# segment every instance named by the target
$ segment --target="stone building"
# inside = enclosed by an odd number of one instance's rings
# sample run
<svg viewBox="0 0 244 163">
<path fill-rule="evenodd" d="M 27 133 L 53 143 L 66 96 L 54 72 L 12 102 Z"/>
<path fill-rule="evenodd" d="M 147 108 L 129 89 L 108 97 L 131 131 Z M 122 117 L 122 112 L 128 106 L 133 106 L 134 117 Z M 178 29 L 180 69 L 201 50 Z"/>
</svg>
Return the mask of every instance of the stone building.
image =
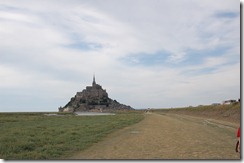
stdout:
<svg viewBox="0 0 244 163">
<path fill-rule="evenodd" d="M 88 86 L 81 92 L 77 92 L 75 96 L 71 98 L 71 99 L 64 107 L 60 107 L 59 110 L 59 112 L 68 112 L 87 111 L 101 111 L 99 112 L 118 110 L 125 110 L 123 109 L 129 110 L 133 109 L 132 107 L 122 104 L 121 104 L 115 100 L 110 99 L 108 96 L 108 94 L 105 89 L 103 89 L 101 85 L 97 84 L 95 80 L 95 76 L 93 76 L 93 79 L 92 86 Z"/>
</svg>

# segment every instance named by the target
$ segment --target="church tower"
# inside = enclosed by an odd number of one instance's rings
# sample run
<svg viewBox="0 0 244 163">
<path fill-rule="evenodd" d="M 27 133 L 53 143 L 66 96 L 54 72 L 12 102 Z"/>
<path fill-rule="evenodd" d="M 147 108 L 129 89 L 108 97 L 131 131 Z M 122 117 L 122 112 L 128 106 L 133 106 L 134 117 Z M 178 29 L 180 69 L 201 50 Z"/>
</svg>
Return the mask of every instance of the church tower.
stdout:
<svg viewBox="0 0 244 163">
<path fill-rule="evenodd" d="M 96 84 L 95 79 L 95 75 L 93 75 L 93 81 L 92 86 L 94 87 Z"/>
</svg>

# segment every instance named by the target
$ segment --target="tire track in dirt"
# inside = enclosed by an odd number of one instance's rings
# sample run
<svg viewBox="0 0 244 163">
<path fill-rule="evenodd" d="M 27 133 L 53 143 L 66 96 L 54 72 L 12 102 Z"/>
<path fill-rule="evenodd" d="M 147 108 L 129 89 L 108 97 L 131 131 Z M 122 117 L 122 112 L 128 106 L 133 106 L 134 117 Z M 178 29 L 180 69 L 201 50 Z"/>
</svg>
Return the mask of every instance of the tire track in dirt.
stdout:
<svg viewBox="0 0 244 163">
<path fill-rule="evenodd" d="M 109 135 L 102 141 L 95 144 L 89 148 L 74 155 L 71 159 L 240 159 L 240 154 L 235 152 L 235 129 L 231 128 L 219 128 L 215 126 L 205 125 L 199 122 L 205 119 L 195 119 L 190 117 L 184 116 L 161 115 L 152 113 L 146 113 L 143 121 L 115 132 Z"/>
</svg>

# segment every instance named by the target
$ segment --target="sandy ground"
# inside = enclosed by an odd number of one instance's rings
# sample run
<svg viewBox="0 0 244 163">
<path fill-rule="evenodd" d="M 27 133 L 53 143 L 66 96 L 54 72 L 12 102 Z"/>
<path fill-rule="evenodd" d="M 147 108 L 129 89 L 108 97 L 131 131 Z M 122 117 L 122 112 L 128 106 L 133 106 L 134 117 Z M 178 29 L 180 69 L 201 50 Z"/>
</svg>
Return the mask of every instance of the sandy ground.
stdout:
<svg viewBox="0 0 244 163">
<path fill-rule="evenodd" d="M 168 114 L 161 115 L 152 113 L 146 113 L 143 121 L 115 132 L 109 135 L 102 141 L 95 144 L 88 149 L 80 152 L 67 159 L 143 159 L 216 159 L 240 159 L 240 154 L 235 152 L 236 132 L 239 124 L 221 121 L 217 121 L 212 119 L 206 119 L 188 116 Z"/>
</svg>

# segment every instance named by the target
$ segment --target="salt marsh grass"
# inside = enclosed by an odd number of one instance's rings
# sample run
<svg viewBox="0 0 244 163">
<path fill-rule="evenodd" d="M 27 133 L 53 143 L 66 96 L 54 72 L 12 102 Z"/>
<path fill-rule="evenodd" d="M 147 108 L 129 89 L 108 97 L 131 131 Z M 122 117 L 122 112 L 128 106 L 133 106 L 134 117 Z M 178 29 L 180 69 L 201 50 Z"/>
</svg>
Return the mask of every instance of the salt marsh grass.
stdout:
<svg viewBox="0 0 244 163">
<path fill-rule="evenodd" d="M 116 115 L 92 116 L 76 116 L 71 113 L 61 114 L 64 116 L 46 116 L 45 113 L 0 113 L 0 129 L 1 133 L 0 138 L 0 159 L 20 160 L 37 159 L 37 160 L 44 159 L 60 159 L 65 158 L 71 155 L 75 152 L 83 150 L 104 138 L 108 134 L 114 131 L 138 122 L 143 119 L 143 115 L 140 112 L 129 112 L 117 113 Z"/>
</svg>

